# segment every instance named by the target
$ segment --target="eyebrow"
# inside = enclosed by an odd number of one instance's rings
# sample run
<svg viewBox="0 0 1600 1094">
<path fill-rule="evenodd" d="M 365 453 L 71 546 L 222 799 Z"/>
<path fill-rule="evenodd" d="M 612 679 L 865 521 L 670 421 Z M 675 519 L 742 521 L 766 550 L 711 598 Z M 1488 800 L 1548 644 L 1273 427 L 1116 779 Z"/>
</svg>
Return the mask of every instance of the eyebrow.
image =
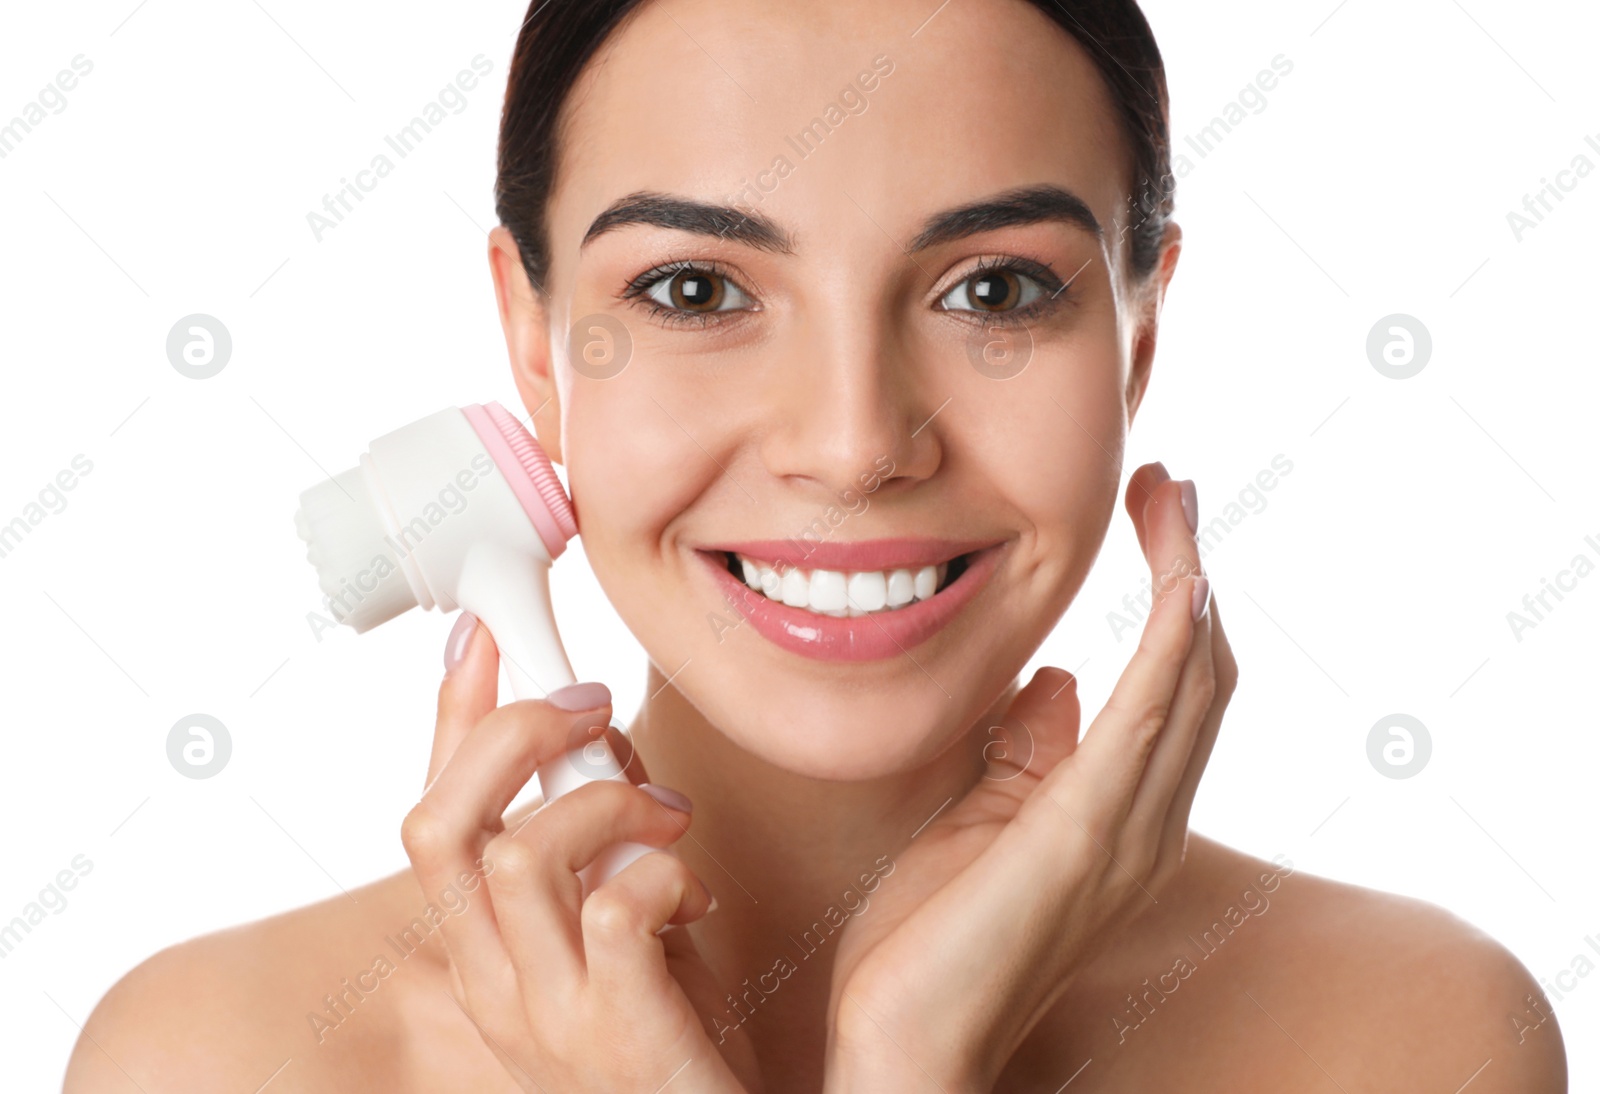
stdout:
<svg viewBox="0 0 1600 1094">
<path fill-rule="evenodd" d="M 975 202 L 937 213 L 930 217 L 906 250 L 912 253 L 972 235 L 1005 227 L 1048 222 L 1057 222 L 1080 228 L 1102 239 L 1104 230 L 1085 202 L 1070 191 L 1052 184 L 1040 184 L 1009 190 Z"/>
<path fill-rule="evenodd" d="M 640 191 L 616 200 L 592 222 L 580 245 L 580 250 L 598 236 L 629 224 L 642 224 L 729 239 L 764 250 L 786 253 L 793 253 L 793 240 L 779 225 L 759 212 L 746 213 L 732 206 L 712 204 L 668 194 Z"/>
<path fill-rule="evenodd" d="M 795 249 L 792 236 L 779 224 L 758 211 L 746 212 L 733 207 L 648 191 L 639 191 L 616 200 L 591 223 L 579 249 L 598 236 L 628 224 L 643 224 L 732 240 L 766 251 L 792 255 Z M 905 251 L 910 254 L 969 236 L 1006 227 L 1048 222 L 1067 223 L 1103 239 L 1103 229 L 1086 203 L 1072 192 L 1050 183 L 1012 189 L 931 215 Z"/>
</svg>

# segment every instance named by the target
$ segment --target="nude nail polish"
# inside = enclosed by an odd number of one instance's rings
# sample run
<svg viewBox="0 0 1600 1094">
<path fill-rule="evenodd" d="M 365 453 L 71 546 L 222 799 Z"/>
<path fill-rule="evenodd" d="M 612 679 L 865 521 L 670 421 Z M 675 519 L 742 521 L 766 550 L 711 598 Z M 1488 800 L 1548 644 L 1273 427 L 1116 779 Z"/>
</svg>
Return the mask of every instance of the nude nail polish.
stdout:
<svg viewBox="0 0 1600 1094">
<path fill-rule="evenodd" d="M 452 671 L 460 662 L 464 656 L 478 621 L 472 613 L 462 610 L 447 639 L 443 659 L 446 673 Z"/>
<path fill-rule="evenodd" d="M 560 709 L 573 712 L 586 711 L 601 707 L 611 702 L 611 694 L 607 686 L 598 682 L 578 682 L 552 691 L 545 697 L 546 701 Z"/>
<path fill-rule="evenodd" d="M 1185 479 L 1180 484 L 1182 504 L 1186 520 L 1192 534 L 1198 534 L 1198 509 L 1196 485 L 1193 480 Z"/>
<path fill-rule="evenodd" d="M 649 794 L 662 804 L 670 808 L 687 813 L 692 811 L 692 802 L 687 796 L 671 788 L 651 783 L 640 783 L 639 788 Z"/>
</svg>

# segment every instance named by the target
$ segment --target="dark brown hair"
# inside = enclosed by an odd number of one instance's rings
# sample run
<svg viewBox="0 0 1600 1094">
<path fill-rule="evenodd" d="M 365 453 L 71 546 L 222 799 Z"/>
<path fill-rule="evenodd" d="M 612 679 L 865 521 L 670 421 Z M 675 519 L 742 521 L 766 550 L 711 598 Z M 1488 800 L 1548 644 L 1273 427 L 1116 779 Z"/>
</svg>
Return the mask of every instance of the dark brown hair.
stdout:
<svg viewBox="0 0 1600 1094">
<path fill-rule="evenodd" d="M 533 0 L 514 51 L 501 120 L 495 193 L 497 214 L 518 244 L 526 272 L 541 295 L 548 271 L 549 245 L 545 213 L 558 168 L 557 124 L 564 101 L 588 61 L 619 25 L 638 9 L 643 0 Z M 1173 203 L 1167 91 L 1163 63 L 1152 32 L 1135 0 L 1028 0 L 1071 35 L 1091 57 L 1110 92 L 1132 152 L 1134 172 L 1125 231 L 1130 241 L 1130 258 L 1135 275 L 1142 278 L 1154 270 Z"/>
</svg>

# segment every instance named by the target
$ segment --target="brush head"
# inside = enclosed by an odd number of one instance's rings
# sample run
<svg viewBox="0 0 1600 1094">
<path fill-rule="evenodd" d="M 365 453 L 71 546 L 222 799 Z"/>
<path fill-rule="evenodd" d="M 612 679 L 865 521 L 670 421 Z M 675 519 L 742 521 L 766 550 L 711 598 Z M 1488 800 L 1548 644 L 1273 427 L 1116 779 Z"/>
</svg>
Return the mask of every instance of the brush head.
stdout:
<svg viewBox="0 0 1600 1094">
<path fill-rule="evenodd" d="M 546 453 L 518 419 L 497 402 L 464 406 L 462 411 L 522 504 L 554 561 L 565 549 L 567 542 L 578 534 L 574 508 Z"/>
<path fill-rule="evenodd" d="M 385 538 L 387 530 L 360 466 L 326 479 L 302 492 L 295 518 L 297 533 L 307 544 L 307 557 L 316 570 L 326 608 L 337 622 L 348 624 L 360 634 L 418 605 L 418 600 Z"/>
<path fill-rule="evenodd" d="M 577 533 L 575 511 L 545 452 L 518 420 L 497 402 L 446 409 L 375 439 L 357 465 L 302 492 L 295 521 L 332 617 L 361 633 L 414 607 L 456 609 L 463 569 L 470 556 L 502 549 L 536 564 L 553 562 Z"/>
</svg>

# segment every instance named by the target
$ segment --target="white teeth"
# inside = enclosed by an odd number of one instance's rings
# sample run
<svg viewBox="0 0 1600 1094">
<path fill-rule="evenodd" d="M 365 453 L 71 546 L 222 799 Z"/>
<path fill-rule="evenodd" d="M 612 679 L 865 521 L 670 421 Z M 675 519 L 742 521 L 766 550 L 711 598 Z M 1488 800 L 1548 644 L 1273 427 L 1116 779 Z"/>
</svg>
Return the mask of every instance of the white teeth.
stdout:
<svg viewBox="0 0 1600 1094">
<path fill-rule="evenodd" d="M 809 581 L 805 573 L 797 568 L 790 568 L 783 574 L 781 584 L 781 598 L 786 605 L 797 607 L 808 607 L 808 597 Z"/>
<path fill-rule="evenodd" d="M 891 611 L 931 597 L 946 577 L 949 563 L 883 571 L 848 572 L 822 569 L 810 571 L 788 566 L 782 572 L 768 564 L 736 555 L 746 584 L 770 598 L 788 605 L 835 617 L 853 617 L 881 611 Z"/>
<path fill-rule="evenodd" d="M 806 606 L 814 610 L 824 612 L 843 611 L 847 606 L 845 575 L 841 572 L 818 569 L 811 574 Z"/>
<path fill-rule="evenodd" d="M 890 573 L 887 580 L 887 605 L 892 608 L 902 607 L 915 599 L 914 577 L 911 571 L 906 569 L 897 569 Z"/>
<path fill-rule="evenodd" d="M 847 589 L 849 602 L 855 607 L 867 612 L 883 609 L 887 602 L 887 580 L 884 573 L 880 572 L 857 572 L 850 575 Z"/>
</svg>

